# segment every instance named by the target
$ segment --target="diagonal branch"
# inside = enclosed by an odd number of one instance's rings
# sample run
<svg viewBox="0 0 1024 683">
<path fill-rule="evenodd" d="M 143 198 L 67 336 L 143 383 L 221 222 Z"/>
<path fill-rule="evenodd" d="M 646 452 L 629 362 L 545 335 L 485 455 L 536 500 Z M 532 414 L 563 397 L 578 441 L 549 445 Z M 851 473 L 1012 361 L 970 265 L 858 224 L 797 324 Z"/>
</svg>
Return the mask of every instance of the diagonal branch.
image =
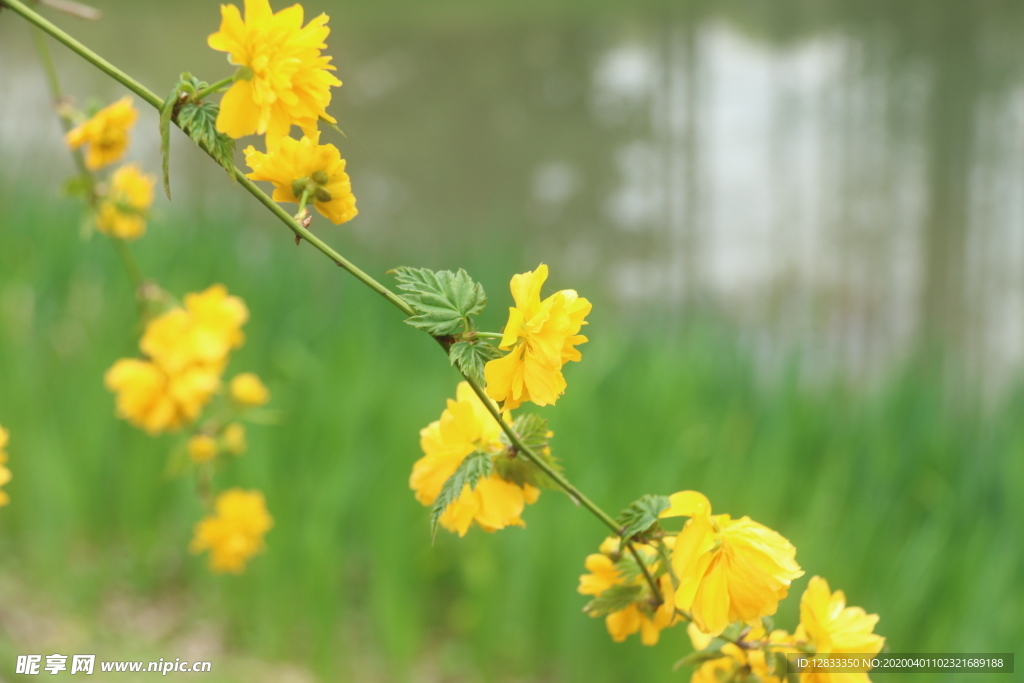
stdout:
<svg viewBox="0 0 1024 683">
<path fill-rule="evenodd" d="M 268 209 L 298 237 L 306 240 L 315 248 L 371 289 L 375 291 L 409 317 L 417 313 L 405 300 L 352 263 L 297 221 L 248 178 L 236 167 L 232 167 L 231 172 L 240 185 Z M 0 0 L 0 7 L 7 7 L 50 35 L 136 94 L 159 112 L 164 106 L 164 100 L 136 80 L 18 0 Z M 511 426 L 503 419 L 478 382 L 467 376 L 463 375 L 513 444 L 532 462 L 617 535 L 621 536 L 622 530 L 615 520 L 580 491 L 563 475 L 551 467 L 520 439 Z M 661 601 L 662 597 L 658 586 L 632 543 L 626 544 L 637 560 L 655 596 Z"/>
</svg>

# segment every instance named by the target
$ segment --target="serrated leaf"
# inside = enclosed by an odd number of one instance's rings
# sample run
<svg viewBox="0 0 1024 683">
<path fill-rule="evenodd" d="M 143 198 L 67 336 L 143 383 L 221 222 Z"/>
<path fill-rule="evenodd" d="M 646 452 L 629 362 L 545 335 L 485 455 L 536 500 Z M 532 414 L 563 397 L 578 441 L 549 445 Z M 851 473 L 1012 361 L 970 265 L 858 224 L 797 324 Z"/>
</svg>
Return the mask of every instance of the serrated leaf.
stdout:
<svg viewBox="0 0 1024 683">
<path fill-rule="evenodd" d="M 517 416 L 513 422 L 512 427 L 523 443 L 527 446 L 555 471 L 562 472 L 562 467 L 552 455 L 549 444 L 552 434 L 548 428 L 547 420 L 533 412 Z M 498 457 L 495 463 L 499 473 L 503 478 L 519 485 L 528 484 L 541 488 L 561 489 L 547 474 L 521 453 L 516 453 L 514 457 Z M 500 439 L 511 448 L 511 442 L 503 432 Z"/>
<path fill-rule="evenodd" d="M 704 649 L 706 650 L 697 651 L 678 660 L 673 666 L 673 671 L 685 666 L 698 667 L 706 662 L 728 656 L 723 654 L 720 649 Z"/>
<path fill-rule="evenodd" d="M 668 496 L 657 496 L 648 494 L 639 499 L 621 512 L 617 520 L 622 527 L 621 535 L 624 542 L 631 540 L 649 530 L 658 522 L 660 513 L 670 507 L 670 502 Z"/>
<path fill-rule="evenodd" d="M 641 598 L 643 590 L 643 586 L 636 584 L 631 585 L 623 584 L 617 584 L 605 590 L 593 599 L 584 607 L 584 611 L 591 617 L 598 617 L 623 610 Z"/>
<path fill-rule="evenodd" d="M 480 384 L 484 384 L 484 367 L 488 361 L 502 357 L 502 352 L 493 346 L 483 341 L 477 341 L 471 342 L 461 341 L 453 344 L 449 350 L 449 357 L 452 365 L 457 365 L 462 373 L 474 379 Z"/>
<path fill-rule="evenodd" d="M 235 141 L 225 134 L 218 132 L 216 128 L 216 120 L 219 113 L 219 107 L 216 103 L 208 102 L 195 102 L 189 101 L 181 106 L 177 115 L 178 124 L 202 149 L 208 153 L 233 177 L 233 160 L 235 148 Z"/>
<path fill-rule="evenodd" d="M 406 320 L 407 323 L 434 336 L 444 336 L 456 334 L 466 330 L 468 326 L 468 318 L 482 312 L 487 302 L 486 295 L 481 285 L 474 281 L 462 268 L 458 272 L 446 271 L 434 271 L 424 268 L 399 267 L 394 270 L 399 288 L 405 292 L 404 298 L 419 313 Z"/>
<path fill-rule="evenodd" d="M 432 538 L 436 537 L 437 526 L 441 517 L 451 504 L 457 501 L 468 485 L 470 491 L 475 489 L 480 480 L 490 475 L 493 467 L 491 455 L 478 451 L 466 457 L 455 471 L 445 482 L 431 509 L 431 517 L 430 521 Z"/>
</svg>

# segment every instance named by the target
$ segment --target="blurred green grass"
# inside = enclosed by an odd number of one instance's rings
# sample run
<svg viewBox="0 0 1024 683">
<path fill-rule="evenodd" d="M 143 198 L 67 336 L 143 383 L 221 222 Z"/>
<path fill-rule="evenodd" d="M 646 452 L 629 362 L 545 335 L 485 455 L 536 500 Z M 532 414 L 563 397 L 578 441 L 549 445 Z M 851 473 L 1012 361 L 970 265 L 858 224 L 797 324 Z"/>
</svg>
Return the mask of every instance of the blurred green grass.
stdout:
<svg viewBox="0 0 1024 683">
<path fill-rule="evenodd" d="M 45 200 L 37 188 L 0 189 L 0 422 L 11 430 L 12 505 L 0 511 L 0 569 L 17 574 L 87 620 L 114 590 L 145 596 L 188 595 L 190 616 L 226 623 L 232 648 L 264 658 L 301 662 L 329 681 L 359 680 L 351 662 L 371 660 L 382 681 L 419 679 L 427 661 L 437 680 L 685 681 L 670 665 L 689 650 L 682 627 L 666 632 L 658 648 L 611 644 L 601 621 L 585 618 L 575 588 L 584 557 L 603 539 L 602 526 L 562 496 L 549 491 L 524 515 L 529 527 L 488 535 L 475 530 L 463 540 L 444 535 L 431 547 L 426 513 L 406 486 L 421 427 L 437 418 L 458 379 L 429 339 L 402 324 L 394 310 L 306 246 L 298 248 L 270 216 L 250 224 L 213 208 L 180 208 L 157 221 L 135 250 L 147 273 L 177 295 L 223 281 L 252 311 L 246 346 L 234 356 L 230 371 L 254 370 L 268 382 L 283 418 L 278 426 L 250 427 L 251 450 L 221 476 L 217 484 L 262 488 L 276 523 L 265 552 L 241 578 L 212 576 L 186 549 L 200 509 L 188 480 L 166 481 L 161 472 L 174 437 L 152 439 L 113 417 L 113 399 L 102 386 L 102 374 L 117 357 L 135 354 L 138 330 L 128 282 L 105 239 L 80 240 L 78 208 L 68 200 Z M 720 513 L 748 514 L 792 539 L 806 573 L 780 611 L 779 625 L 795 627 L 798 598 L 810 575 L 823 574 L 855 604 L 882 615 L 879 629 L 895 652 L 1006 652 L 1024 639 L 1021 619 L 1024 521 L 1024 388 L 1018 383 L 994 400 L 982 396 L 978 382 L 951 373 L 939 354 L 923 353 L 870 387 L 828 372 L 811 376 L 797 354 L 781 368 L 763 368 L 737 331 L 708 311 L 671 321 L 655 308 L 616 314 L 607 296 L 598 293 L 583 362 L 568 367 L 569 390 L 557 407 L 544 410 L 556 434 L 553 446 L 576 484 L 608 509 L 619 509 L 644 493 L 700 488 Z M 509 275 L 536 265 L 493 230 L 474 238 L 473 247 L 491 239 L 490 255 L 457 246 L 441 261 L 418 264 L 412 247 L 382 256 L 321 227 L 343 251 L 378 277 L 394 265 L 463 266 L 482 279 L 493 301 L 484 326 L 501 326 Z M 17 653 L 9 645 L 0 649 L 6 667 Z M 555 277 L 552 286 L 576 286 Z"/>
</svg>

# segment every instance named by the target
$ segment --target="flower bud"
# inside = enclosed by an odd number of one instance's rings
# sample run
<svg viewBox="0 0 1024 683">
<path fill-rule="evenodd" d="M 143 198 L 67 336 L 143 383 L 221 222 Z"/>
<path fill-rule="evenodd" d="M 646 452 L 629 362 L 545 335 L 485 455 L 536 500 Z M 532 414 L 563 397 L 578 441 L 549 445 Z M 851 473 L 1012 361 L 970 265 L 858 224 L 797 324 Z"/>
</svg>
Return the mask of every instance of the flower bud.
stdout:
<svg viewBox="0 0 1024 683">
<path fill-rule="evenodd" d="M 318 187 L 314 193 L 314 197 L 317 202 L 329 202 L 333 199 L 331 193 L 322 187 Z"/>
<path fill-rule="evenodd" d="M 322 170 L 316 170 L 311 176 L 312 181 L 319 185 L 323 186 L 327 185 L 330 179 L 328 174 Z"/>
<path fill-rule="evenodd" d="M 249 65 L 243 65 L 238 68 L 233 77 L 235 82 L 244 80 L 247 81 L 252 80 L 255 75 L 254 71 Z"/>
<path fill-rule="evenodd" d="M 291 188 L 293 195 L 297 198 L 301 196 L 308 186 L 309 178 L 303 178 L 292 181 Z"/>
<path fill-rule="evenodd" d="M 206 434 L 196 434 L 189 439 L 187 447 L 188 453 L 193 462 L 198 463 L 203 463 L 213 459 L 218 454 L 218 446 L 216 440 Z"/>
</svg>

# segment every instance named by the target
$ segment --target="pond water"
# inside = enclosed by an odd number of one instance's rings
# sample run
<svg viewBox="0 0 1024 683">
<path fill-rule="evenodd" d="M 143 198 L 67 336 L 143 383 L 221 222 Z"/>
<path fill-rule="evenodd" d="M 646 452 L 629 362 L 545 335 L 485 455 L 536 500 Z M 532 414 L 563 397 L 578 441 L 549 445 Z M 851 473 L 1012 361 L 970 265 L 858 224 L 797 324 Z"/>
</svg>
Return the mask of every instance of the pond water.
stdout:
<svg viewBox="0 0 1024 683">
<path fill-rule="evenodd" d="M 635 3 L 625 8 L 602 2 L 418 3 L 391 0 L 381 3 L 306 2 L 309 14 L 323 10 L 331 14 L 331 52 L 344 82 L 332 105 L 349 137 L 332 137 L 347 156 L 362 215 L 334 236 L 437 266 L 456 266 L 451 243 L 464 250 L 508 249 L 526 269 L 542 259 L 552 264 L 555 287 L 587 281 L 620 302 L 623 317 L 638 306 L 671 319 L 709 308 L 731 318 L 768 352 L 799 345 L 817 357 L 868 374 L 931 343 L 960 350 L 972 368 L 1006 377 L 1024 361 L 1024 12 L 1017 2 L 944 0 L 850 3 L 785 1 L 753 7 L 746 3 Z M 218 2 L 166 3 L 97 2 L 107 17 L 93 25 L 49 12 L 49 16 L 162 94 L 184 68 L 213 81 L 229 73 L 221 55 L 205 47 L 205 36 L 218 27 Z M 46 115 L 48 95 L 25 22 L 3 11 L 0 24 L 0 176 L 28 178 L 50 193 L 48 168 L 69 170 L 56 123 Z M 174 166 L 177 195 L 209 212 L 242 221 L 254 216 L 239 193 L 227 193 L 210 163 L 176 144 Z M 122 92 L 57 45 L 52 47 L 69 93 L 111 100 Z M 157 171 L 156 114 L 145 112 L 132 155 Z"/>
</svg>

